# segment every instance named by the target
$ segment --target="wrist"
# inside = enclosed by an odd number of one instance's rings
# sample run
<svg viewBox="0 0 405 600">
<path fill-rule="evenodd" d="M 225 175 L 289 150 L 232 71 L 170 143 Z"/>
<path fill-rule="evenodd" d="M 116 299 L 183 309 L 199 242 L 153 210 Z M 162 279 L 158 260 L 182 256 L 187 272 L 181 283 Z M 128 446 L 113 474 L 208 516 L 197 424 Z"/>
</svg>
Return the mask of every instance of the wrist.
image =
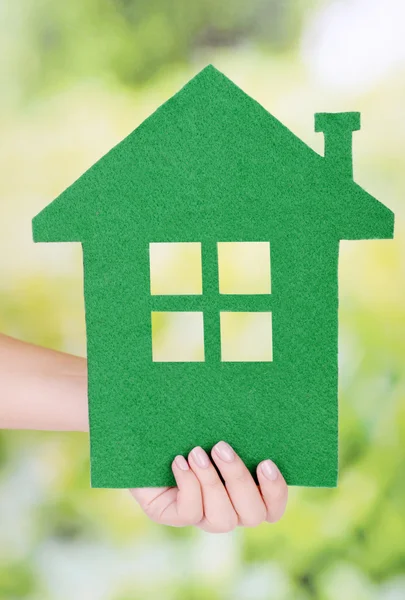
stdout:
<svg viewBox="0 0 405 600">
<path fill-rule="evenodd" d="M 0 383 L 1 387 L 0 404 L 0 428 L 66 431 L 88 431 L 87 372 L 87 360 L 83 358 L 25 343 L 6 336 L 0 336 Z"/>
<path fill-rule="evenodd" d="M 87 382 L 87 361 L 82 359 L 83 363 L 82 368 L 77 369 L 73 372 L 64 372 L 58 375 L 51 377 L 49 381 L 49 395 L 53 400 L 52 406 L 49 411 L 50 420 L 45 428 L 58 431 L 78 431 L 87 432 L 89 428 L 88 417 Z"/>
</svg>

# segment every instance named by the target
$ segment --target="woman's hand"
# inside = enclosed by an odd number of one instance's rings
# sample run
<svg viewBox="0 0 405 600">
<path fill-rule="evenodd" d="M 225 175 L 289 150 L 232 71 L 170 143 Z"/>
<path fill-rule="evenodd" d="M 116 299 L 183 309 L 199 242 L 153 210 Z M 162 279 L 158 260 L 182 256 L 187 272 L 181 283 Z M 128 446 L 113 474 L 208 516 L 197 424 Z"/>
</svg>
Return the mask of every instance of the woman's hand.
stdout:
<svg viewBox="0 0 405 600">
<path fill-rule="evenodd" d="M 178 455 L 171 465 L 178 487 L 138 488 L 131 491 L 145 513 L 155 522 L 176 527 L 194 525 L 205 531 L 215 533 L 229 532 L 237 526 L 254 527 L 265 521 L 274 522 L 281 518 L 286 508 L 288 490 L 285 480 L 275 465 L 270 461 L 262 461 L 257 468 L 259 487 L 242 461 L 225 442 L 218 442 L 211 451 L 212 458 L 225 482 L 224 486 L 214 466 L 202 448 L 194 448 L 187 459 Z M 0 334 L 0 377 L 1 387 L 0 410 L 0 429 L 35 429 L 61 431 L 88 431 L 87 388 L 87 364 L 86 359 L 28 344 Z M 269 471 L 262 470 L 267 464 Z"/>
<path fill-rule="evenodd" d="M 148 517 L 158 523 L 175 527 L 181 527 L 193 525 L 207 532 L 216 533 L 224 533 L 232 531 L 236 526 L 255 527 L 264 522 L 274 523 L 280 519 L 285 512 L 288 495 L 288 487 L 282 475 L 274 463 L 269 460 L 262 461 L 257 468 L 258 486 L 241 459 L 226 442 L 222 441 L 214 446 L 210 454 L 225 482 L 224 486 L 205 450 L 199 447 L 193 449 L 188 456 L 188 461 L 182 456 L 177 456 L 171 465 L 178 487 L 138 488 L 130 490 L 132 494 Z"/>
</svg>

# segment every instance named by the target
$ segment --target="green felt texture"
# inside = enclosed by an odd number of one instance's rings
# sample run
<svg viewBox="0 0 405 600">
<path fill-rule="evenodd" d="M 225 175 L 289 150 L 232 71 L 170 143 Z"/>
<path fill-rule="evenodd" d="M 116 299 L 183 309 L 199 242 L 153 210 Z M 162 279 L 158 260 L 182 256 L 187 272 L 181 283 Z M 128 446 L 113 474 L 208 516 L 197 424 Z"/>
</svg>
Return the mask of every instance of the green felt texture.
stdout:
<svg viewBox="0 0 405 600">
<path fill-rule="evenodd" d="M 335 487 L 338 475 L 338 256 L 340 239 L 393 238 L 394 214 L 352 180 L 351 132 L 359 127 L 359 113 L 316 115 L 316 127 L 326 137 L 326 156 L 320 156 L 214 67 L 208 66 L 33 219 L 33 233 L 35 242 L 77 241 L 83 245 L 85 301 L 88 357 L 91 464 L 92 487 L 132 487 L 176 485 L 170 466 L 175 454 L 186 455 L 198 444 L 208 451 L 222 438 L 234 447 L 256 479 L 256 465 L 266 457 L 276 461 L 289 485 Z M 149 246 L 150 242 L 202 242 L 203 295 L 197 296 L 150 296 Z M 269 241 L 271 246 L 271 295 L 219 295 L 217 241 Z M 151 311 L 198 310 L 204 313 L 205 363 L 152 363 Z M 273 333 L 273 362 L 221 362 L 219 310 L 272 311 Z"/>
</svg>

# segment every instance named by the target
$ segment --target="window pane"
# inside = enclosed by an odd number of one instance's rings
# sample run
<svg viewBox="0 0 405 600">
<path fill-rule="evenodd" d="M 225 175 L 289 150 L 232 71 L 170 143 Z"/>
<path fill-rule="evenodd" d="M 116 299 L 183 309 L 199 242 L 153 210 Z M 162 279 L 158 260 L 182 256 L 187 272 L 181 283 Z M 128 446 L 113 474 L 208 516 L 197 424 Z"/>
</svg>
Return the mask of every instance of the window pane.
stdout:
<svg viewBox="0 0 405 600">
<path fill-rule="evenodd" d="M 259 362 L 268 362 L 273 360 L 272 351 L 272 312 L 220 312 L 220 319 L 221 341 L 221 360 L 225 362 L 248 362 L 252 361 Z"/>
<path fill-rule="evenodd" d="M 204 362 L 204 347 L 203 312 L 151 312 L 152 326 L 152 353 L 154 362 Z"/>
<path fill-rule="evenodd" d="M 218 249 L 219 275 L 219 289 L 221 294 L 271 294 L 270 260 L 270 242 L 218 242 Z"/>
<path fill-rule="evenodd" d="M 151 295 L 194 295 L 202 293 L 201 245 L 201 242 L 165 243 L 149 243 L 150 263 L 150 273 Z"/>
</svg>

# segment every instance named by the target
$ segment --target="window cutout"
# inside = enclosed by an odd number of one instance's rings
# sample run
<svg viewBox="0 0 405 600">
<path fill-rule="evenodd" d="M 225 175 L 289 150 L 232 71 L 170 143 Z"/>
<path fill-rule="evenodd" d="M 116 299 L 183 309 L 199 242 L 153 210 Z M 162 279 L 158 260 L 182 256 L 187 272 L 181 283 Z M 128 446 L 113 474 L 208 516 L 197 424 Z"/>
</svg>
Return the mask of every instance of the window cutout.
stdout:
<svg viewBox="0 0 405 600">
<path fill-rule="evenodd" d="M 193 295 L 202 294 L 201 242 L 170 243 L 162 242 L 164 243 L 149 243 L 151 295 Z"/>
<path fill-rule="evenodd" d="M 152 353 L 154 362 L 204 362 L 204 347 L 203 312 L 151 312 L 152 326 Z"/>
<path fill-rule="evenodd" d="M 218 242 L 219 282 L 219 289 L 221 294 L 271 294 L 270 260 L 270 242 Z"/>
<path fill-rule="evenodd" d="M 220 319 L 221 341 L 221 360 L 225 362 L 269 362 L 273 360 L 272 351 L 272 312 L 220 312 Z"/>
</svg>

